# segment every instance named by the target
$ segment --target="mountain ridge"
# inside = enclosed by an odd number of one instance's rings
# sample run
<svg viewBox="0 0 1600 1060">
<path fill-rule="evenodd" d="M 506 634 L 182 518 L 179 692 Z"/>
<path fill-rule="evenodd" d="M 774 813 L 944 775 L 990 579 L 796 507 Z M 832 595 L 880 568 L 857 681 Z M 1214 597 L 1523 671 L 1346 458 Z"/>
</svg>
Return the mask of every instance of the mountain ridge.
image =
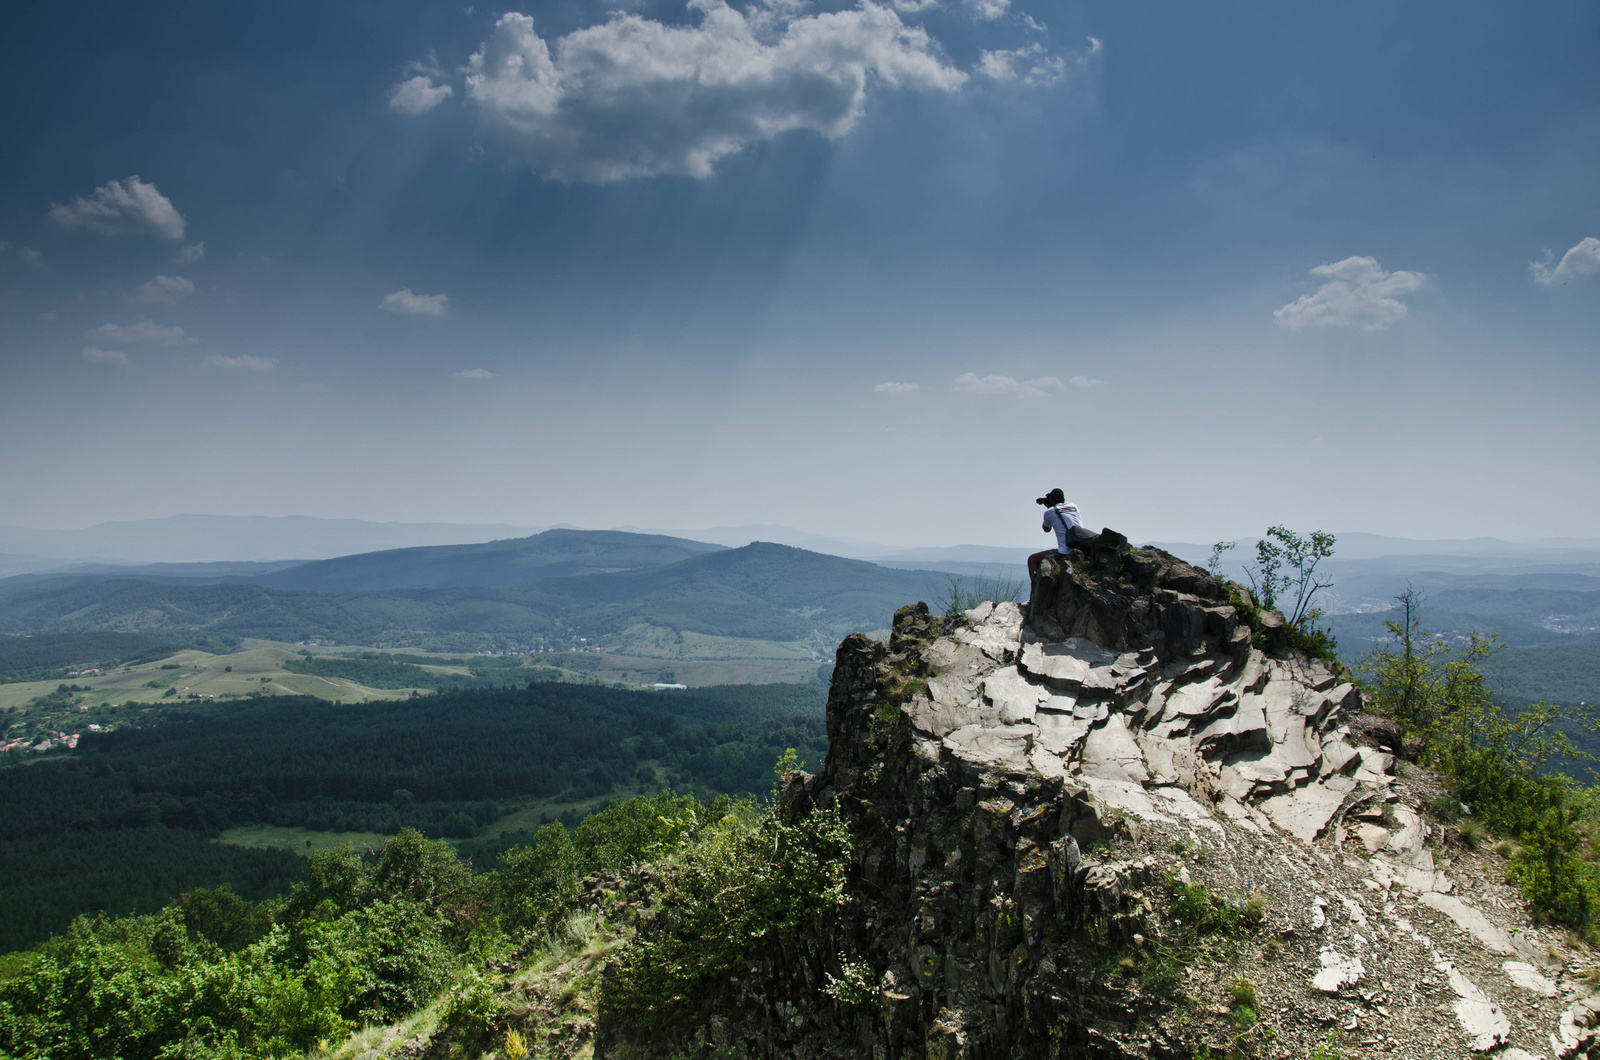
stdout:
<svg viewBox="0 0 1600 1060">
<path fill-rule="evenodd" d="M 830 637 L 855 629 L 885 629 L 892 609 L 907 597 L 932 598 L 947 585 L 943 573 L 904 571 L 773 544 L 757 544 L 738 549 L 720 549 L 646 570 L 543 579 L 516 586 L 460 586 L 329 592 L 273 588 L 248 580 L 195 585 L 126 577 L 26 575 L 0 581 L 0 632 L 134 631 L 188 628 L 224 635 L 283 641 L 326 639 L 378 646 L 413 646 L 427 634 L 566 643 L 578 637 L 616 634 L 633 625 L 654 623 L 689 632 L 753 639 L 796 640 L 821 632 Z"/>
</svg>

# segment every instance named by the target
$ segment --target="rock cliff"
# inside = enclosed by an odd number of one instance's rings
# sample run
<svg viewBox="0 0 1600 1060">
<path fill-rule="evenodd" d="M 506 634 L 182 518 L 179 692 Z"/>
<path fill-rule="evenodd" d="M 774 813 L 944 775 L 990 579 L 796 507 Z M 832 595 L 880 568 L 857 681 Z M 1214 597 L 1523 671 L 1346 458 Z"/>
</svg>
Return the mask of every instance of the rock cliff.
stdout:
<svg viewBox="0 0 1600 1060">
<path fill-rule="evenodd" d="M 1262 615 L 1248 598 L 1159 549 L 1116 549 L 1075 566 L 1047 561 L 1029 606 L 987 604 L 958 616 L 932 616 L 923 604 L 899 611 L 888 646 L 855 633 L 840 645 L 828 706 L 829 758 L 820 774 L 787 776 L 782 798 L 789 813 L 836 805 L 855 830 L 850 910 L 759 956 L 705 1000 L 692 1027 L 599 1031 L 599 1054 L 704 1052 L 741 1057 L 1007 1058 L 1248 1056 L 1571 1057 L 1590 1047 L 1595 1017 L 1586 986 L 1567 975 L 1563 935 L 1531 925 L 1496 853 L 1469 849 L 1428 808 L 1445 793 L 1424 773 L 1396 765 L 1393 731 L 1363 713 L 1355 686 L 1327 666 L 1292 649 L 1278 616 Z M 850 969 L 869 971 L 866 990 L 840 991 Z"/>
</svg>

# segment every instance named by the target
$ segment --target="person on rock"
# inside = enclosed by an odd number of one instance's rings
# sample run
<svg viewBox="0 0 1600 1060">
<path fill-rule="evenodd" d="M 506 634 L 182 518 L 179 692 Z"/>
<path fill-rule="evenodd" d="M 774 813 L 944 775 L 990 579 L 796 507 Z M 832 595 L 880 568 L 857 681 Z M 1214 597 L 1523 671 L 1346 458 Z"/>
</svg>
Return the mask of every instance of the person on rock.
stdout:
<svg viewBox="0 0 1600 1060">
<path fill-rule="evenodd" d="M 1082 524 L 1077 506 L 1066 501 L 1063 490 L 1055 487 L 1043 497 L 1036 499 L 1036 503 L 1046 507 L 1042 529 L 1046 532 L 1055 531 L 1058 546 L 1053 550 L 1042 551 L 1029 556 L 1027 562 L 1030 581 L 1038 576 L 1041 559 L 1053 554 L 1065 556 L 1073 547 L 1088 552 L 1099 535 L 1087 530 Z"/>
</svg>

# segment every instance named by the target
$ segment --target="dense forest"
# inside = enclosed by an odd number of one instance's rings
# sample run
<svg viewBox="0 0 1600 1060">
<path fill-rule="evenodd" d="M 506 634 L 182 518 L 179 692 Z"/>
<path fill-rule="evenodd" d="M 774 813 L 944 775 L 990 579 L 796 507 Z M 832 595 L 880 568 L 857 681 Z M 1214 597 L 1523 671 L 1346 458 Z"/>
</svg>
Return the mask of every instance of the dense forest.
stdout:
<svg viewBox="0 0 1600 1060">
<path fill-rule="evenodd" d="M 0 636 L 0 683 L 46 680 L 54 679 L 70 668 L 102 668 L 147 662 L 173 653 L 189 645 L 187 640 L 179 642 L 169 637 L 159 638 L 130 633 L 88 632 L 47 634 L 35 636 Z"/>
<path fill-rule="evenodd" d="M 1464 610 L 1442 610 L 1428 605 L 1418 612 L 1418 619 L 1435 640 L 1462 645 L 1474 634 L 1495 634 L 1506 647 L 1494 656 L 1492 684 L 1502 696 L 1519 701 L 1546 699 L 1567 704 L 1600 702 L 1600 636 L 1556 632 L 1529 619 L 1542 615 L 1546 621 L 1560 616 L 1572 622 L 1598 622 L 1594 611 L 1600 592 L 1560 592 L 1521 590 L 1513 592 L 1459 592 L 1438 594 L 1458 604 L 1478 608 L 1503 607 L 1524 617 L 1489 616 Z M 1340 656 L 1348 665 L 1357 666 L 1374 650 L 1392 644 L 1385 624 L 1395 619 L 1392 611 L 1325 616 L 1319 623 L 1336 637 Z M 1559 605 L 1566 613 L 1549 610 Z"/>
<path fill-rule="evenodd" d="M 278 697 L 217 706 L 172 707 L 156 724 L 85 736 L 75 755 L 0 770 L 0 857 L 9 868 L 0 901 L 0 950 L 28 945 L 90 910 L 126 913 L 155 910 L 183 889 L 230 883 L 237 892 L 260 896 L 282 889 L 294 869 L 282 852 L 226 848 L 208 841 L 230 827 L 260 823 L 324 830 L 394 833 L 409 826 L 429 836 L 468 839 L 530 799 L 597 799 L 665 786 L 706 797 L 765 790 L 772 762 L 791 746 L 812 766 L 826 754 L 820 686 L 727 686 L 673 693 L 630 692 L 601 687 L 545 682 L 523 688 L 453 692 L 366 704 L 332 704 L 307 697 Z M 498 848 L 477 844 L 480 859 Z"/>
<path fill-rule="evenodd" d="M 1587 637 L 1559 646 L 1510 650 L 1499 653 L 1494 662 L 1495 687 L 1504 695 L 1532 699 L 1546 699 L 1569 704 L 1581 702 L 1600 705 L 1600 637 Z"/>
</svg>

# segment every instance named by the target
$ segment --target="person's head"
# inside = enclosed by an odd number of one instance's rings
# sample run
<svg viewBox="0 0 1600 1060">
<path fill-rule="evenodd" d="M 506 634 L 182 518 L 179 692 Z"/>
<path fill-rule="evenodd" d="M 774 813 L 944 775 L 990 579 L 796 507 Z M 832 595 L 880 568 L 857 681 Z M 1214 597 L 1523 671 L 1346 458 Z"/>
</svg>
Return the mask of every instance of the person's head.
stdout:
<svg viewBox="0 0 1600 1060">
<path fill-rule="evenodd" d="M 1065 495 L 1062 489 L 1058 488 L 1054 488 L 1042 497 L 1036 499 L 1036 503 L 1040 505 L 1053 505 L 1063 503 Z"/>
</svg>

